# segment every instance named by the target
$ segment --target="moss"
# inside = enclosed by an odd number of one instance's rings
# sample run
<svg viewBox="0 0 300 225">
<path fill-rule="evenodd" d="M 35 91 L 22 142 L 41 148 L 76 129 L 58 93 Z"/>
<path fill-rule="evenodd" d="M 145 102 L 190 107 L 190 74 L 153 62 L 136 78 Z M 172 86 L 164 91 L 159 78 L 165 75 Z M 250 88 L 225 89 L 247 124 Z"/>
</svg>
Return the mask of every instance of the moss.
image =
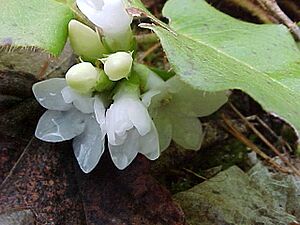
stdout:
<svg viewBox="0 0 300 225">
<path fill-rule="evenodd" d="M 198 164 L 200 165 L 201 170 L 203 170 L 207 169 L 221 165 L 223 170 L 228 168 L 232 166 L 232 165 L 241 164 L 246 160 L 246 154 L 248 151 L 247 147 L 236 139 L 230 139 L 227 143 L 220 145 L 217 146 L 213 148 L 203 150 L 199 158 Z"/>
</svg>

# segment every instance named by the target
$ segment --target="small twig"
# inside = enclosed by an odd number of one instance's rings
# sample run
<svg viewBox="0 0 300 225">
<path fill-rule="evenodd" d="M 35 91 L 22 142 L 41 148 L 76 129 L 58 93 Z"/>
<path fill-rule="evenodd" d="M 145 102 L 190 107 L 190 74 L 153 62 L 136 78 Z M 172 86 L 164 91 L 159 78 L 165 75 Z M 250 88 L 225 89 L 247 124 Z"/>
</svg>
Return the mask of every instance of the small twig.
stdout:
<svg viewBox="0 0 300 225">
<path fill-rule="evenodd" d="M 264 23 L 278 23 L 278 20 L 276 19 L 271 15 L 270 15 L 260 6 L 251 1 L 247 0 L 227 0 L 241 7 L 245 10 L 247 11 Z"/>
<path fill-rule="evenodd" d="M 300 177 L 300 171 L 296 168 L 295 167 L 291 162 L 282 155 L 280 151 L 265 138 L 262 133 L 257 130 L 240 112 L 233 106 L 235 105 L 230 104 L 231 107 L 234 111 L 245 123 L 265 144 L 283 161 L 286 165 L 290 167 L 293 172 Z"/>
<path fill-rule="evenodd" d="M 281 22 L 288 27 L 296 40 L 296 41 L 300 41 L 300 29 L 297 25 L 297 24 L 292 21 L 281 9 L 278 5 L 276 1 L 277 0 L 257 0 L 258 2 L 270 12 Z"/>
<path fill-rule="evenodd" d="M 138 62 L 142 62 L 146 57 L 158 48 L 159 48 L 161 44 L 159 43 L 157 43 L 154 45 L 145 52 L 138 58 Z"/>
<path fill-rule="evenodd" d="M 207 180 L 207 178 L 198 174 L 193 171 L 186 168 L 183 168 L 183 170 L 189 173 L 190 173 L 195 176 L 203 180 Z"/>
<path fill-rule="evenodd" d="M 1 184 L 0 187 L 1 190 L 5 184 L 10 177 L 11 177 L 14 172 L 16 168 L 19 164 L 29 149 L 30 146 L 33 140 L 34 140 L 34 135 L 29 141 L 25 148 L 24 149 L 22 153 L 12 168 L 9 173 L 5 178 Z"/>
<path fill-rule="evenodd" d="M 257 116 L 255 116 L 255 119 L 264 127 L 268 130 L 273 137 L 279 140 L 280 140 L 281 143 L 287 147 L 290 152 L 292 152 L 292 149 L 288 142 L 283 139 L 274 132 L 262 119 Z"/>
<path fill-rule="evenodd" d="M 39 72 L 38 71 L 38 76 L 39 80 L 41 80 L 42 76 L 43 78 L 49 66 L 49 59 L 45 61 L 42 66 Z"/>
<path fill-rule="evenodd" d="M 271 158 L 261 150 L 251 141 L 245 136 L 239 132 L 224 114 L 222 114 L 222 117 L 227 127 L 226 127 L 229 132 L 235 137 L 251 149 L 264 159 L 266 160 L 266 162 L 273 166 L 276 169 L 284 173 L 291 173 L 290 170 L 287 169 L 283 167 L 278 164 Z"/>
</svg>

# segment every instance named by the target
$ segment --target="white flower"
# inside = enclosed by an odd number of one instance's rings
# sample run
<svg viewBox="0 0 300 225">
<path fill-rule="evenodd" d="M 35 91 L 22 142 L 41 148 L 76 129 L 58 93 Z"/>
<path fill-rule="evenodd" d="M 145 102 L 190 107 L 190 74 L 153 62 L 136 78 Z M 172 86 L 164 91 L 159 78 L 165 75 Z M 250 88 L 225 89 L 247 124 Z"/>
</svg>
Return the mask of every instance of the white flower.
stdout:
<svg viewBox="0 0 300 225">
<path fill-rule="evenodd" d="M 67 86 L 65 78 L 54 78 L 34 84 L 32 89 L 35 96 L 39 103 L 48 110 L 43 114 L 38 123 L 35 134 L 38 139 L 49 142 L 58 142 L 73 139 L 73 149 L 78 162 L 81 168 L 85 173 L 89 173 L 97 164 L 104 150 L 104 139 L 105 133 L 104 129 L 105 117 L 105 108 L 101 99 L 97 96 L 93 98 L 89 96 L 80 95 Z"/>
<path fill-rule="evenodd" d="M 125 8 L 125 4 L 123 0 L 76 0 L 77 6 L 81 11 L 90 21 L 103 30 L 104 34 L 109 36 L 126 32 L 130 29 L 130 25 L 132 21 L 132 17 L 126 12 Z"/>
<path fill-rule="evenodd" d="M 165 82 L 155 74 L 151 70 L 147 69 L 148 73 L 148 81 L 145 88 L 150 90 L 144 94 L 142 98 L 144 104 L 148 106 L 149 113 L 152 117 L 158 132 L 161 151 L 165 150 L 169 145 L 172 139 L 178 144 L 187 149 L 198 150 L 200 147 L 204 136 L 199 118 L 211 114 L 221 107 L 227 100 L 227 93 L 222 91 L 218 92 L 205 92 L 193 89 L 192 87 L 180 81 L 179 77 L 175 76 Z"/>
<path fill-rule="evenodd" d="M 138 153 L 145 155 L 149 159 L 153 160 L 159 158 L 159 143 L 157 131 L 153 122 L 151 119 L 145 106 L 140 100 L 138 87 L 125 81 L 119 89 L 117 93 L 114 97 L 114 102 L 107 111 L 106 116 L 106 127 L 108 138 L 108 145 L 112 159 L 117 168 L 122 169 L 126 168 L 131 163 Z"/>
</svg>

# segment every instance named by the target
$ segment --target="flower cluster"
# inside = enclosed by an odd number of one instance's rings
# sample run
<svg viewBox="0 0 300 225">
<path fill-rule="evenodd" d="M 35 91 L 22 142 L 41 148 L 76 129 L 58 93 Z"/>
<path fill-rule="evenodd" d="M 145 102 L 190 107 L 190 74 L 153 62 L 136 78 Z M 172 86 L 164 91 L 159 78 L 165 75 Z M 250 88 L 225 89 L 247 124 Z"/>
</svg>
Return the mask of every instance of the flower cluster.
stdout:
<svg viewBox="0 0 300 225">
<path fill-rule="evenodd" d="M 35 136 L 42 140 L 49 142 L 59 142 L 73 139 L 73 149 L 77 160 L 82 170 L 87 173 L 93 170 L 98 163 L 105 149 L 106 141 L 112 159 L 117 168 L 124 169 L 134 160 L 138 153 L 145 155 L 148 159 L 153 160 L 157 159 L 162 151 L 168 147 L 172 139 L 178 144 L 188 149 L 199 149 L 203 136 L 201 125 L 198 117 L 207 115 L 215 111 L 228 100 L 225 92 L 209 93 L 194 90 L 182 82 L 175 76 L 165 81 L 145 66 L 133 63 L 132 48 L 134 41 L 130 25 L 133 18 L 127 13 L 125 2 L 121 0 L 76 0 L 79 9 L 94 27 L 93 28 L 76 20 L 69 21 L 69 39 L 74 52 L 80 57 L 81 62 L 71 67 L 67 72 L 64 78 L 55 78 L 39 82 L 33 85 L 33 93 L 40 104 L 47 110 L 40 119 L 37 126 Z"/>
</svg>

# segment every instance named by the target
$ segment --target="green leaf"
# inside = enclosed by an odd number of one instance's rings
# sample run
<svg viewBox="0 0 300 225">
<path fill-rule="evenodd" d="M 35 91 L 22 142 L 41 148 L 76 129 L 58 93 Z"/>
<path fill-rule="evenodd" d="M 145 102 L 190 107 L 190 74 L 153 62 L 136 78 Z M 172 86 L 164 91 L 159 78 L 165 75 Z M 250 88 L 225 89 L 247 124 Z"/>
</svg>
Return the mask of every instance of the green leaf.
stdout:
<svg viewBox="0 0 300 225">
<path fill-rule="evenodd" d="M 54 55 L 59 55 L 65 44 L 67 37 L 67 24 L 73 16 L 72 12 L 68 6 L 53 0 L 8 0 L 0 0 L 1 10 L 0 19 L 1 23 L 0 26 L 0 47 L 7 47 L 11 48 L 28 47 L 40 48 Z"/>
<path fill-rule="evenodd" d="M 300 129 L 300 52 L 287 28 L 281 25 L 258 25 L 240 21 L 220 12 L 202 0 L 186 0 L 183 5 L 181 0 L 169 0 L 164 7 L 163 14 L 170 19 L 170 26 L 173 32 L 162 27 L 152 25 L 144 26 L 156 32 L 160 39 L 163 47 L 173 68 L 183 81 L 196 88 L 207 91 L 217 91 L 229 89 L 240 89 L 247 93 L 262 105 L 264 109 L 283 118 L 292 124 L 299 133 Z"/>
</svg>

